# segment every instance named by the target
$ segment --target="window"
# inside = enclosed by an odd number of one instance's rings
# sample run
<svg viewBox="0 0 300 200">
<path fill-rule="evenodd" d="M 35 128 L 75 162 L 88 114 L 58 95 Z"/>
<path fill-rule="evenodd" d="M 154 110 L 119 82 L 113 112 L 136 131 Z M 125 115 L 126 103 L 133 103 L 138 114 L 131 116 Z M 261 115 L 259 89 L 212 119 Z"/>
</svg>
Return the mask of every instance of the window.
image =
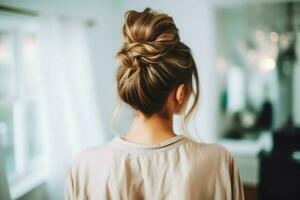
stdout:
<svg viewBox="0 0 300 200">
<path fill-rule="evenodd" d="M 39 62 L 38 47 L 39 42 L 35 23 L 28 20 L 24 22 L 23 16 L 18 18 L 14 17 L 6 17 L 0 21 L 0 139 L 1 145 L 4 150 L 6 169 L 10 186 L 17 184 L 21 180 L 43 168 L 41 159 L 43 154 L 43 150 L 41 134 L 39 123 L 39 114 L 40 106 L 38 96 L 40 92 L 38 80 L 39 76 L 38 71 Z M 18 20 L 15 19 L 22 19 L 22 23 Z"/>
</svg>

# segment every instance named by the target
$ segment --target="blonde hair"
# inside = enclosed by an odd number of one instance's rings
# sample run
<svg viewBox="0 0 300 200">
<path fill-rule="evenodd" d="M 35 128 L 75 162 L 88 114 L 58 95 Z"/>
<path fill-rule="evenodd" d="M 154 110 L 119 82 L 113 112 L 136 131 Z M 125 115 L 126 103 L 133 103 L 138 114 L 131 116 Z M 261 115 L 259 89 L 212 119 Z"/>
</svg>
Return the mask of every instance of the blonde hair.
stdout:
<svg viewBox="0 0 300 200">
<path fill-rule="evenodd" d="M 123 28 L 124 43 L 121 49 L 117 54 L 117 59 L 121 62 L 117 70 L 117 89 L 119 98 L 134 109 L 143 113 L 146 117 L 150 117 L 154 114 L 160 112 L 164 107 L 171 90 L 181 84 L 185 84 L 187 90 L 186 101 L 191 93 L 194 96 L 192 105 L 187 113 L 185 112 L 183 118 L 184 123 L 189 119 L 197 106 L 199 95 L 199 81 L 197 69 L 189 47 L 180 41 L 178 30 L 172 18 L 165 14 L 156 12 L 148 8 L 141 12 L 130 10 L 125 13 L 125 22 Z"/>
</svg>

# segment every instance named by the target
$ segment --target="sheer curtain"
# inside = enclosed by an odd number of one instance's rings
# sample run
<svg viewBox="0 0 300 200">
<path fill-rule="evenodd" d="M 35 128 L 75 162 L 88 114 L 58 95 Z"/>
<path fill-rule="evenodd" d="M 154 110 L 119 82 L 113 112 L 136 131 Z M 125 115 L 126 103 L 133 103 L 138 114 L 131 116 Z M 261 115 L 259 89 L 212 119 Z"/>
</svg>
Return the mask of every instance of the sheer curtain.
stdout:
<svg viewBox="0 0 300 200">
<path fill-rule="evenodd" d="M 95 83 L 102 84 L 101 79 L 95 81 L 93 61 L 91 59 L 90 46 L 88 36 L 89 25 L 84 21 L 79 19 L 77 20 L 60 17 L 56 17 L 46 14 L 40 17 L 40 59 L 40 83 L 43 88 L 40 98 L 42 105 L 42 118 L 40 119 L 42 124 L 43 143 L 45 151 L 45 166 L 48 173 L 49 192 L 51 199 L 62 199 L 65 180 L 65 174 L 68 169 L 75 154 L 87 147 L 104 143 L 110 136 L 101 114 L 101 106 L 97 96 L 98 92 Z"/>
</svg>

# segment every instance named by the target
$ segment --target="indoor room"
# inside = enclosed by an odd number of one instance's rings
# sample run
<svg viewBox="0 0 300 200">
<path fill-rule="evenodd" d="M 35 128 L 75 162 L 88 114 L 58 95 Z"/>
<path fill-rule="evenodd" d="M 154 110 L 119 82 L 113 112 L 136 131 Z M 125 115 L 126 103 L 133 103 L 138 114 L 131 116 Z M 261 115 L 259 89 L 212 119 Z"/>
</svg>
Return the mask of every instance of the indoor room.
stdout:
<svg viewBox="0 0 300 200">
<path fill-rule="evenodd" d="M 66 0 L 38 1 L 0 0 L 0 200 L 49 200 L 72 199 L 65 197 L 67 173 L 79 153 L 86 149 L 105 144 L 117 137 L 121 137 L 128 131 L 135 117 L 135 107 L 121 101 L 126 97 L 120 99 L 120 90 L 117 73 L 120 65 L 119 58 L 125 35 L 123 26 L 126 12 L 130 10 L 141 12 L 148 7 L 156 11 L 168 14 L 175 22 L 181 42 L 190 49 L 199 78 L 199 94 L 198 105 L 188 124 L 184 126 L 180 115 L 174 115 L 174 132 L 179 135 L 185 134 L 201 143 L 212 143 L 220 145 L 226 149 L 234 159 L 237 171 L 236 177 L 241 181 L 244 199 L 249 200 L 283 199 L 288 200 L 300 199 L 300 21 L 300 1 L 274 0 L 166 0 L 162 1 L 158 0 L 96 0 L 76 1 Z M 205 180 L 199 178 L 193 182 L 193 189 L 206 184 Z M 191 160 L 204 155 L 190 151 Z M 191 108 L 196 96 L 187 101 L 187 108 Z M 155 56 L 151 55 L 147 61 L 151 65 Z M 139 176 L 138 170 L 132 170 L 132 176 Z M 136 59 L 144 59 L 141 63 L 145 64 L 145 54 Z M 103 160 L 109 160 L 110 154 L 106 153 Z M 159 98 L 158 93 L 153 93 L 152 98 Z M 150 77 L 141 80 L 146 82 L 150 81 Z M 177 199 L 204 199 L 202 198 L 181 198 Z M 144 196 L 136 199 L 151 199 Z M 111 182 L 118 186 L 122 182 Z M 234 195 L 232 199 L 243 199 Z M 216 197 L 210 199 L 231 199 Z M 182 161 L 181 166 L 189 165 Z M 208 164 L 205 168 L 214 168 Z M 118 171 L 118 165 L 113 169 Z M 169 172 L 171 176 L 177 173 Z"/>
</svg>

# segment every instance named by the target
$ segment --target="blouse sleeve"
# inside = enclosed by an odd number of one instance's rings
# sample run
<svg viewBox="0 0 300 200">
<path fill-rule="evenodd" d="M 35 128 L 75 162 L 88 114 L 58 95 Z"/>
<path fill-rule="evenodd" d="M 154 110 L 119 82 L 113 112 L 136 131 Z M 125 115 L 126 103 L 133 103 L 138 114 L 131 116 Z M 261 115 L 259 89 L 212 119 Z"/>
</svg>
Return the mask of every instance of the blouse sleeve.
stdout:
<svg viewBox="0 0 300 200">
<path fill-rule="evenodd" d="M 231 155 L 230 158 L 230 164 L 229 162 L 230 168 L 230 176 L 231 180 L 232 196 L 232 200 L 244 200 L 244 194 L 243 187 L 239 172 L 239 169 L 235 160 Z"/>
<path fill-rule="evenodd" d="M 76 199 L 74 197 L 74 183 L 72 175 L 72 173 L 71 169 L 70 169 L 67 175 L 65 183 L 65 192 L 64 197 L 65 195 L 65 200 L 72 200 Z"/>
</svg>

